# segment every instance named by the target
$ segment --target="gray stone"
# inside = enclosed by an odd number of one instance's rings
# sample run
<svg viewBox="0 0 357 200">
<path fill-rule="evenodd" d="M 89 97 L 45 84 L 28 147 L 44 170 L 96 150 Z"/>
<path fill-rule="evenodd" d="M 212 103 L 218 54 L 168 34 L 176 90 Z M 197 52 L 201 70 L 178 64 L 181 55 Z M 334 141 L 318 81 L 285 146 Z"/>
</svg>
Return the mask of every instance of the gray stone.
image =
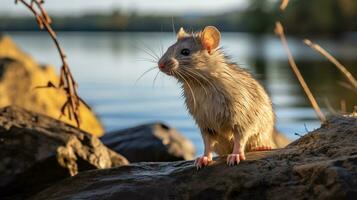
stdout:
<svg viewBox="0 0 357 200">
<path fill-rule="evenodd" d="M 183 161 L 159 163 L 136 163 L 126 166 L 110 169 L 89 171 L 81 173 L 74 177 L 65 180 L 45 190 L 32 198 L 38 200 L 47 199 L 65 200 L 70 199 L 105 200 L 128 199 L 356 199 L 357 191 L 357 117 L 334 117 L 317 130 L 311 132 L 292 143 L 285 148 L 272 151 L 247 153 L 247 160 L 242 162 L 237 166 L 228 167 L 225 163 L 225 157 L 219 157 L 207 167 L 198 171 L 193 167 L 193 161 Z"/>
<path fill-rule="evenodd" d="M 59 121 L 43 115 L 30 112 L 18 107 L 4 107 L 0 111 L 0 199 L 12 199 L 16 198 L 20 199 L 33 194 L 64 178 L 75 175 L 79 172 L 92 169 L 101 169 L 114 167 L 128 164 L 128 161 L 122 156 L 112 151 L 102 144 L 99 139 L 84 132 L 76 128 Z"/>
<path fill-rule="evenodd" d="M 184 160 L 190 160 L 194 159 L 195 153 L 194 145 L 180 133 L 174 129 L 167 126 L 161 123 L 154 123 L 150 124 L 146 124 L 135 127 L 109 133 L 106 133 L 101 139 L 103 143 L 113 150 L 123 155 L 131 162 L 160 162 Z"/>
</svg>

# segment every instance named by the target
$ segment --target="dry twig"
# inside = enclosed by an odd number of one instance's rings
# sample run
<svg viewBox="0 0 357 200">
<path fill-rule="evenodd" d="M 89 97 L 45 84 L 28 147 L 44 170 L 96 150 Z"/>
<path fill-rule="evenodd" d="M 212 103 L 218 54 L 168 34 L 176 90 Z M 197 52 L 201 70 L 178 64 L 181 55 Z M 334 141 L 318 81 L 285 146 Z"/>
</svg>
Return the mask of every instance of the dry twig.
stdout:
<svg viewBox="0 0 357 200">
<path fill-rule="evenodd" d="M 280 3 L 280 8 L 283 12 L 285 10 L 288 5 L 289 1 L 290 0 L 282 0 L 281 5 Z"/>
<path fill-rule="evenodd" d="M 39 26 L 41 30 L 45 29 L 49 34 L 54 42 L 60 56 L 62 62 L 62 66 L 60 71 L 60 81 L 58 86 L 55 86 L 52 82 L 48 82 L 47 86 L 40 86 L 36 88 L 58 88 L 62 89 L 66 92 L 67 98 L 66 102 L 63 105 L 61 109 L 61 114 L 60 116 L 68 114 L 69 119 L 72 120 L 72 115 L 75 120 L 78 127 L 80 126 L 80 116 L 79 109 L 81 101 L 86 107 L 91 108 L 78 96 L 77 89 L 77 85 L 69 69 L 65 54 L 57 39 L 56 33 L 51 26 L 52 21 L 51 19 L 45 10 L 42 5 L 45 2 L 42 0 L 30 0 L 30 4 L 25 0 L 15 0 L 15 3 L 21 2 L 24 5 L 33 13 Z"/>
<path fill-rule="evenodd" d="M 342 113 L 346 113 L 347 112 L 347 108 L 346 101 L 345 100 L 341 100 L 340 102 L 341 110 Z"/>
<path fill-rule="evenodd" d="M 349 82 L 354 89 L 356 92 L 357 90 L 357 82 L 355 78 L 353 76 L 340 62 L 324 49 L 319 45 L 315 43 L 308 39 L 304 39 L 304 43 L 309 46 L 316 51 L 325 57 L 332 63 L 336 66 Z"/>
<path fill-rule="evenodd" d="M 307 96 L 315 111 L 321 122 L 325 122 L 327 120 L 326 119 L 313 95 L 305 81 L 302 76 L 295 62 L 288 46 L 288 44 L 285 36 L 283 27 L 281 23 L 276 21 L 275 34 L 279 36 L 283 45 L 283 46 L 287 53 L 289 62 L 290 65 L 298 80 Z"/>
<path fill-rule="evenodd" d="M 338 84 L 343 87 L 350 90 L 355 93 L 357 94 L 357 88 L 354 87 L 349 83 L 342 81 L 338 81 Z"/>
</svg>

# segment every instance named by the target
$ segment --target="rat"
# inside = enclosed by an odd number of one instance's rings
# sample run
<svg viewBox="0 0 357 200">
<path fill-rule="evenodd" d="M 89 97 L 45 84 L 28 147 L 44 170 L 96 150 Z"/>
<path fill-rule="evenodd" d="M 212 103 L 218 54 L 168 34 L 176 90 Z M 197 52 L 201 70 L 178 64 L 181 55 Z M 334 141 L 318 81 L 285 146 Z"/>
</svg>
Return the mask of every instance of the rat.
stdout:
<svg viewBox="0 0 357 200">
<path fill-rule="evenodd" d="M 213 151 L 219 155 L 227 155 L 227 165 L 238 165 L 240 161 L 245 160 L 245 152 L 252 151 L 268 150 L 284 146 L 288 143 L 287 139 L 276 131 L 275 126 L 275 115 L 273 111 L 271 100 L 262 86 L 249 72 L 230 60 L 219 46 L 221 35 L 218 29 L 213 26 L 206 26 L 202 31 L 188 34 L 182 27 L 177 34 L 177 41 L 171 46 L 167 50 L 159 60 L 158 65 L 160 71 L 168 75 L 176 78 L 182 87 L 186 105 L 189 112 L 193 117 L 200 130 L 203 139 L 204 147 L 204 154 L 196 159 L 195 165 L 198 169 L 206 166 L 212 161 Z"/>
</svg>

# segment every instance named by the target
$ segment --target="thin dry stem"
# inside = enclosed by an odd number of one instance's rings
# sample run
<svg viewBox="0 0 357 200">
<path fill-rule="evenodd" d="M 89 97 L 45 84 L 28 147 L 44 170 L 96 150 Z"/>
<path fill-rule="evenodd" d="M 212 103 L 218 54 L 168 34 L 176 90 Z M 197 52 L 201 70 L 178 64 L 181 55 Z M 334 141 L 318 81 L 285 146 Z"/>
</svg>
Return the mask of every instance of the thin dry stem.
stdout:
<svg viewBox="0 0 357 200">
<path fill-rule="evenodd" d="M 289 1 L 290 0 L 282 0 L 280 6 L 280 8 L 283 12 L 285 10 L 288 5 Z"/>
<path fill-rule="evenodd" d="M 61 88 L 65 91 L 67 95 L 67 99 L 60 110 L 61 110 L 61 116 L 66 114 L 66 110 L 68 115 L 69 119 L 72 119 L 72 115 L 75 120 L 78 127 L 80 126 L 80 117 L 79 108 L 81 101 L 86 107 L 90 107 L 78 96 L 77 89 L 77 85 L 73 78 L 67 63 L 66 56 L 64 52 L 57 39 L 56 32 L 52 29 L 51 24 L 52 20 L 51 19 L 41 4 L 45 3 L 41 0 L 31 0 L 29 4 L 26 0 L 16 0 L 15 3 L 21 2 L 24 5 L 33 13 L 39 26 L 41 30 L 45 29 L 49 34 L 55 44 L 61 59 L 62 63 L 59 86 L 55 87 L 53 83 L 49 82 L 46 86 L 40 86 L 36 88 Z"/>
<path fill-rule="evenodd" d="M 343 81 L 339 81 L 338 84 L 343 87 L 349 90 L 350 90 L 356 94 L 357 94 L 357 89 L 352 86 L 352 85 L 348 83 Z"/>
<path fill-rule="evenodd" d="M 338 113 L 333 107 L 328 99 L 329 98 L 325 98 L 323 99 L 326 107 L 330 113 L 334 115 Z"/>
<path fill-rule="evenodd" d="M 324 49 L 319 45 L 315 43 L 308 39 L 305 39 L 304 42 L 307 45 L 325 57 L 339 69 L 340 71 L 349 82 L 354 89 L 355 90 L 357 91 L 357 82 L 356 80 L 351 73 L 347 70 L 345 66 L 343 66 L 340 62 Z"/>
<path fill-rule="evenodd" d="M 308 86 L 305 81 L 300 72 L 290 51 L 284 32 L 284 28 L 280 22 L 276 22 L 275 34 L 277 34 L 280 38 L 284 48 L 287 53 L 288 57 L 289 63 L 291 67 L 299 82 L 308 98 L 318 117 L 322 123 L 326 121 L 326 119 L 319 106 Z"/>
<path fill-rule="evenodd" d="M 347 108 L 346 101 L 345 100 L 341 100 L 340 102 L 341 110 L 342 113 L 346 113 L 347 112 Z"/>
</svg>

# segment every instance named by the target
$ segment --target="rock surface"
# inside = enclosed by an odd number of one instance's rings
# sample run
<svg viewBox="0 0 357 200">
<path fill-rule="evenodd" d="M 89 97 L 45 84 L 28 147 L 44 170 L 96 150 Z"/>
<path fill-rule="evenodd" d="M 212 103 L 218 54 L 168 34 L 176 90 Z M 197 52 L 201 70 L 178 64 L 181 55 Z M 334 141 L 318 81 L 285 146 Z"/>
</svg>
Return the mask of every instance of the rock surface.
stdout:
<svg viewBox="0 0 357 200">
<path fill-rule="evenodd" d="M 300 138 L 283 149 L 264 152 L 251 152 L 247 154 L 247 160 L 234 167 L 227 167 L 224 157 L 219 158 L 208 167 L 198 171 L 193 166 L 193 161 L 180 161 L 168 163 L 139 163 L 112 169 L 88 171 L 67 179 L 45 190 L 32 198 L 37 200 L 46 199 L 64 200 L 69 199 L 99 199 L 103 200 L 126 199 L 355 199 L 357 194 L 357 117 L 334 117 L 320 128 Z"/>
<path fill-rule="evenodd" d="M 193 144 L 181 134 L 174 129 L 167 126 L 161 123 L 153 123 L 139 126 L 105 134 L 101 139 L 103 143 L 113 150 L 123 155 L 131 162 L 163 162 L 167 161 L 190 160 L 194 159 L 195 153 L 195 149 Z"/>
<path fill-rule="evenodd" d="M 43 115 L 30 112 L 18 107 L 7 107 L 0 110 L 0 199 L 21 199 L 29 195 L 32 195 L 39 191 L 60 180 L 83 171 L 93 169 L 101 169 L 114 167 L 128 164 L 128 161 L 122 156 L 112 151 L 102 144 L 98 138 L 90 135 L 60 121 L 47 117 Z"/>
<path fill-rule="evenodd" d="M 56 85 L 59 81 L 59 79 L 55 72 L 54 68 L 50 66 L 41 66 L 33 59 L 31 57 L 20 50 L 9 37 L 0 35 L 0 107 L 11 105 L 16 105 L 32 111 L 47 115 L 57 119 L 60 115 L 60 109 L 67 98 L 63 90 L 49 89 L 34 89 L 35 87 L 47 85 L 48 81 L 50 81 Z M 80 108 L 80 112 L 82 121 L 81 128 L 86 131 L 95 135 L 99 136 L 103 134 L 104 130 L 100 122 L 92 111 L 88 110 L 83 104 Z M 74 120 L 70 120 L 66 117 L 62 117 L 61 120 L 73 125 L 75 125 Z"/>
</svg>

